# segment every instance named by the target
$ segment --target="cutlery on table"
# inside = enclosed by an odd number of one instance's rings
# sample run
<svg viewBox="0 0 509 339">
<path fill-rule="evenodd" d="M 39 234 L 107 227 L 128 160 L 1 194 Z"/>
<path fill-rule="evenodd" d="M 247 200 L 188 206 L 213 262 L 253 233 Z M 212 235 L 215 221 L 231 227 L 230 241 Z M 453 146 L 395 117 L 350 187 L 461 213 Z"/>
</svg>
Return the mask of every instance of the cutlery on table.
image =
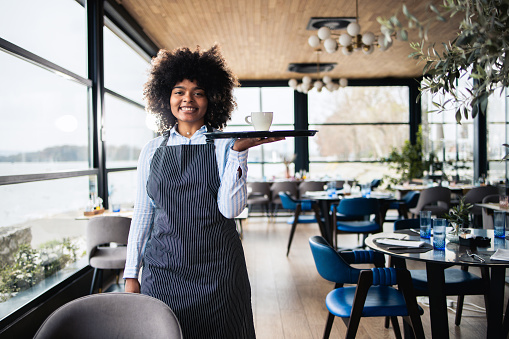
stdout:
<svg viewBox="0 0 509 339">
<path fill-rule="evenodd" d="M 475 259 L 479 260 L 479 261 L 484 263 L 485 261 L 485 259 L 484 259 L 478 255 L 473 253 L 469 250 L 467 248 L 466 253 L 467 255 L 472 258 Z"/>
</svg>

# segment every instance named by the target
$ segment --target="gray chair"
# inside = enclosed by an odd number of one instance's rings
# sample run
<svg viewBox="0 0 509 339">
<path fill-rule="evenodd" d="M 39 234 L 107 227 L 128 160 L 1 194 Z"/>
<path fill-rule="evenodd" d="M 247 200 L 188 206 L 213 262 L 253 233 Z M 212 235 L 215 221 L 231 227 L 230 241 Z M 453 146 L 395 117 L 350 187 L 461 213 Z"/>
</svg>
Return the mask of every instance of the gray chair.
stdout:
<svg viewBox="0 0 509 339">
<path fill-rule="evenodd" d="M 179 322 L 171 309 L 163 302 L 147 295 L 132 293 L 101 293 L 87 296 L 71 301 L 54 311 L 43 323 L 33 339 L 53 339 L 57 338 L 76 339 L 84 339 L 93 338 L 97 339 L 126 338 L 148 339 L 159 338 L 178 339 L 183 338 Z"/>
<path fill-rule="evenodd" d="M 414 217 L 419 216 L 419 211 L 431 211 L 433 216 L 442 217 L 449 212 L 451 197 L 451 193 L 450 189 L 445 187 L 438 186 L 436 187 L 431 187 L 424 190 L 421 193 L 416 207 L 408 209 L 409 211 Z"/>
<path fill-rule="evenodd" d="M 465 203 L 469 203 L 474 206 L 470 209 L 471 220 L 474 221 L 474 227 L 476 227 L 479 223 L 481 221 L 482 209 L 481 207 L 474 205 L 477 203 L 482 203 L 483 199 L 487 196 L 492 195 L 499 195 L 499 190 L 497 187 L 490 185 L 475 187 L 470 190 L 464 195 L 464 199 Z"/>
<path fill-rule="evenodd" d="M 482 228 L 487 229 L 493 229 L 493 210 L 484 208 L 482 210 Z M 492 194 L 494 195 L 489 195 L 483 198 L 482 203 L 499 203 L 501 195 L 499 194 Z"/>
<path fill-rule="evenodd" d="M 248 182 L 248 198 L 247 202 L 250 213 L 254 205 L 259 205 L 263 207 L 267 215 L 268 215 L 271 202 L 271 182 Z"/>
<path fill-rule="evenodd" d="M 86 231 L 87 241 L 87 250 L 89 261 L 89 265 L 94 268 L 94 273 L 90 291 L 90 295 L 94 292 L 96 281 L 99 281 L 99 293 L 102 289 L 102 273 L 104 269 L 110 269 L 117 270 L 117 284 L 120 271 L 125 267 L 127 249 L 126 244 L 127 244 L 131 220 L 130 218 L 118 216 L 100 216 L 91 218 L 88 222 Z"/>
<path fill-rule="evenodd" d="M 307 192 L 312 191 L 323 191 L 326 184 L 326 182 L 322 181 L 303 181 L 298 185 L 298 189 L 299 199 L 303 199 L 303 197 Z"/>
</svg>

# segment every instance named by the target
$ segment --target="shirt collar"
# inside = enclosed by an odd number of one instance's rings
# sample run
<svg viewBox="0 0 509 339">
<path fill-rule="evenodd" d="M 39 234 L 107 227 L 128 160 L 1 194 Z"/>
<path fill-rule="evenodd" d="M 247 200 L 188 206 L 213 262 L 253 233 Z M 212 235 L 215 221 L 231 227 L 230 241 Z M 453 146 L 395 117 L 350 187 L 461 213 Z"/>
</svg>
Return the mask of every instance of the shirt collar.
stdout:
<svg viewBox="0 0 509 339">
<path fill-rule="evenodd" d="M 206 131 L 207 133 L 207 129 L 205 125 L 203 125 L 200 129 L 195 132 L 191 138 L 193 138 L 196 136 L 204 134 Z M 176 124 L 171 128 L 170 133 L 172 135 L 177 135 L 183 137 L 179 132 L 178 134 L 177 128 L 176 130 L 177 124 Z"/>
</svg>

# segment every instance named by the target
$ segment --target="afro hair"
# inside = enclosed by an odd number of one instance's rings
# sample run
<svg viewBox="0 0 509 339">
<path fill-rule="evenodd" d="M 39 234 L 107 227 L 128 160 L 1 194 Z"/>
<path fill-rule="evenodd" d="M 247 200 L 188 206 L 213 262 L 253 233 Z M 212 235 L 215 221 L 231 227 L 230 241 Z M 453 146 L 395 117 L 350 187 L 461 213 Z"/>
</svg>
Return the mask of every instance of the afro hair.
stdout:
<svg viewBox="0 0 509 339">
<path fill-rule="evenodd" d="M 193 51 L 186 47 L 178 48 L 172 51 L 161 49 L 153 60 L 148 80 L 144 86 L 144 99 L 146 103 L 146 110 L 157 118 L 158 126 L 158 131 L 162 132 L 171 128 L 176 124 L 176 120 L 171 111 L 169 103 L 171 91 L 174 86 L 185 79 L 192 81 L 196 81 L 198 85 L 204 89 L 208 102 L 207 111 L 205 115 L 205 124 L 218 129 L 226 128 L 226 122 L 231 119 L 231 113 L 236 108 L 236 103 L 233 97 L 233 88 L 239 85 L 237 78 L 227 66 L 224 59 L 220 53 L 219 46 L 215 45 L 207 51 L 201 51 L 199 47 Z"/>
</svg>

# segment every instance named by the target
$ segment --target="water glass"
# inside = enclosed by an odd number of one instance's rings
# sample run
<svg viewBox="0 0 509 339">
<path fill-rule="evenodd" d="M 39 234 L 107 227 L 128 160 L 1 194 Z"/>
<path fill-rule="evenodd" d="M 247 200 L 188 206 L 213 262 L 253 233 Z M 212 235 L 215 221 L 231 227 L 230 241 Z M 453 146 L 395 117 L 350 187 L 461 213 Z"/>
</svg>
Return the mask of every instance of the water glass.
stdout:
<svg viewBox="0 0 509 339">
<path fill-rule="evenodd" d="M 494 233 L 495 237 L 500 238 L 505 238 L 505 227 L 506 213 L 502 211 L 494 211 L 494 216 L 493 220 L 494 224 Z"/>
<path fill-rule="evenodd" d="M 431 211 L 420 211 L 420 237 L 423 238 L 429 239 L 431 234 Z"/>
<path fill-rule="evenodd" d="M 371 192 L 371 184 L 369 183 L 367 184 L 362 184 L 361 189 L 361 193 L 363 197 L 369 197 Z"/>
<path fill-rule="evenodd" d="M 447 220 L 445 219 L 438 218 L 433 220 L 433 248 L 441 250 L 445 249 L 446 237 L 446 232 Z"/>
<path fill-rule="evenodd" d="M 328 197 L 335 197 L 336 195 L 336 183 L 335 181 L 331 181 L 327 183 L 327 193 Z"/>
</svg>

